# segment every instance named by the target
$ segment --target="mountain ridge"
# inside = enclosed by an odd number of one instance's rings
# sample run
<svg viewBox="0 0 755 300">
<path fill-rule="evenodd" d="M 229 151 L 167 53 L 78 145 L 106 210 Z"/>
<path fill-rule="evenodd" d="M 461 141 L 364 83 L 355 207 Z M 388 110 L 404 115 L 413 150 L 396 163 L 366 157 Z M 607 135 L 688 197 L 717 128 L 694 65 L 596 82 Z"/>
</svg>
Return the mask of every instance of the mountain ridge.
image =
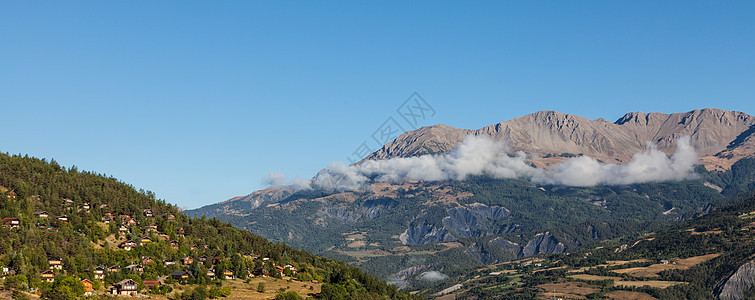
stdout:
<svg viewBox="0 0 755 300">
<path fill-rule="evenodd" d="M 751 155 L 752 151 L 737 151 L 737 148 L 755 149 L 755 140 L 751 139 L 755 118 L 747 113 L 710 108 L 703 108 L 681 113 L 659 113 L 629 112 L 613 123 L 600 118 L 594 120 L 555 111 L 541 111 L 477 129 L 461 129 L 442 124 L 423 127 L 403 134 L 366 157 L 357 164 L 365 161 L 450 152 L 469 135 L 484 136 L 507 143 L 511 150 L 528 152 L 537 166 L 543 167 L 563 159 L 546 159 L 562 153 L 582 154 L 606 161 L 621 163 L 629 161 L 633 154 L 646 150 L 647 142 L 655 143 L 660 150 L 668 154 L 673 153 L 676 139 L 689 134 L 702 163 L 710 170 L 725 170 L 738 160 Z M 739 144 L 731 144 L 739 140 Z"/>
</svg>

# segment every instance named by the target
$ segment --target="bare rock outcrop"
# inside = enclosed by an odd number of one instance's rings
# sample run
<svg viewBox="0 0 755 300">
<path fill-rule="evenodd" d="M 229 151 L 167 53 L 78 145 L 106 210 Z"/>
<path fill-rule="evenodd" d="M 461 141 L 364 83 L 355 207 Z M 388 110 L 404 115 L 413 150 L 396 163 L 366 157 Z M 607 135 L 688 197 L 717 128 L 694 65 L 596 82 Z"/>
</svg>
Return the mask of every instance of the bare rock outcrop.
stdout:
<svg viewBox="0 0 755 300">
<path fill-rule="evenodd" d="M 749 289 L 755 286 L 755 262 L 751 261 L 739 267 L 737 271 L 724 282 L 718 295 L 720 300 L 737 300 L 744 299 L 744 292 Z"/>
</svg>

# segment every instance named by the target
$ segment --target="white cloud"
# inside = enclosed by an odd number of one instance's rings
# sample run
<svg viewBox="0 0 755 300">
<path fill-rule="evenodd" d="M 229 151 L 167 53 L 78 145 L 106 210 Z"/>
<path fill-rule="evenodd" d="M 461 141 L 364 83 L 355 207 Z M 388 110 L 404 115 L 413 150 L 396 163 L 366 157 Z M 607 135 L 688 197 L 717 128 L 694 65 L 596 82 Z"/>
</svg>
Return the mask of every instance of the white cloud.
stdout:
<svg viewBox="0 0 755 300">
<path fill-rule="evenodd" d="M 434 282 L 448 280 L 449 276 L 437 271 L 429 271 L 420 275 L 419 279 L 425 281 L 429 281 Z"/>
</svg>

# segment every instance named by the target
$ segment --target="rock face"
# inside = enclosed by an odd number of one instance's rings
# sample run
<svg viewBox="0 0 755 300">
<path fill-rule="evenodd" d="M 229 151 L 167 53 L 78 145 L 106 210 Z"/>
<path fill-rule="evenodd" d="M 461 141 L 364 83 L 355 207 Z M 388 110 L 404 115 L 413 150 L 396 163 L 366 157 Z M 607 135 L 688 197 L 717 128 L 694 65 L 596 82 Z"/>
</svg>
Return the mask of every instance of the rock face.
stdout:
<svg viewBox="0 0 755 300">
<path fill-rule="evenodd" d="M 222 202 L 210 205 L 191 211 L 192 216 L 199 216 L 203 215 L 209 218 L 215 217 L 222 214 L 231 215 L 245 215 L 249 213 L 249 211 L 257 208 L 265 202 L 270 203 L 276 202 L 293 194 L 293 188 L 285 186 L 278 187 L 271 187 L 261 190 L 256 191 L 248 195 L 235 197 Z"/>
<path fill-rule="evenodd" d="M 565 249 L 564 243 L 559 242 L 551 233 L 547 232 L 538 234 L 535 238 L 529 241 L 526 246 L 522 248 L 521 252 L 520 257 L 523 257 L 541 254 L 564 253 Z"/>
<path fill-rule="evenodd" d="M 753 153 L 755 149 L 755 118 L 747 113 L 708 108 L 684 113 L 665 114 L 661 113 L 628 113 L 613 123 L 601 119 L 593 120 L 554 111 L 542 111 L 475 130 L 455 128 L 441 124 L 407 132 L 364 159 L 372 160 L 414 156 L 431 153 L 448 153 L 469 135 L 488 136 L 496 140 L 505 140 L 512 150 L 520 150 L 537 155 L 569 153 L 574 154 L 582 153 L 606 161 L 627 162 L 634 153 L 645 151 L 647 141 L 656 143 L 659 149 L 669 154 L 675 151 L 675 141 L 682 136 L 689 135 L 703 162 L 709 169 L 730 167 L 734 162 Z"/>
<path fill-rule="evenodd" d="M 400 241 L 405 245 L 412 245 L 423 244 L 453 241 L 457 239 L 444 228 L 436 228 L 435 226 L 427 224 L 422 225 L 416 225 L 408 227 L 399 237 Z"/>
<path fill-rule="evenodd" d="M 721 288 L 719 295 L 719 298 L 723 300 L 737 300 L 744 299 L 743 292 L 755 286 L 755 262 L 751 261 L 739 267 L 739 268 L 732 276 L 727 279 Z"/>
<path fill-rule="evenodd" d="M 443 219 L 444 228 L 453 230 L 464 237 L 480 237 L 496 233 L 496 230 L 489 229 L 487 222 L 492 221 L 500 220 L 510 215 L 509 209 L 498 206 L 494 206 L 490 207 L 480 203 L 475 203 L 465 207 L 457 207 L 448 210 L 449 216 Z"/>
</svg>

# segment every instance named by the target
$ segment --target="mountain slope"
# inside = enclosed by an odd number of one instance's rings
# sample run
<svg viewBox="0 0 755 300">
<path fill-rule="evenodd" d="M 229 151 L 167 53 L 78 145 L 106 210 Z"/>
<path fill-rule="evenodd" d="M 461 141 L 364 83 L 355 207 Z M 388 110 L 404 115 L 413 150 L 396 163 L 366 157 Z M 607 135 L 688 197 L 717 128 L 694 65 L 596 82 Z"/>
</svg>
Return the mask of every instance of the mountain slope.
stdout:
<svg viewBox="0 0 755 300">
<path fill-rule="evenodd" d="M 667 229 L 635 237 L 603 242 L 596 247 L 561 255 L 548 255 L 482 268 L 456 278 L 437 287 L 424 291 L 427 296 L 452 295 L 454 299 L 522 299 L 559 297 L 578 299 L 590 298 L 633 299 L 751 299 L 755 292 L 753 250 L 755 243 L 755 198 L 752 193 L 747 193 L 731 200 L 734 204 L 717 209 L 710 213 Z"/>
<path fill-rule="evenodd" d="M 36 291 L 47 299 L 72 299 L 80 297 L 85 290 L 80 279 L 89 279 L 95 293 L 101 295 L 111 290 L 106 287 L 133 280 L 139 293 L 162 299 L 166 293 L 177 298 L 205 299 L 208 295 L 215 297 L 229 294 L 234 299 L 243 289 L 252 290 L 258 288 L 234 279 L 224 280 L 224 276 L 242 279 L 255 277 L 253 281 L 273 286 L 288 285 L 311 288 L 306 292 L 318 297 L 381 298 L 407 299 L 411 297 L 353 267 L 280 244 L 274 244 L 260 237 L 213 219 L 193 219 L 180 212 L 176 206 L 155 199 L 152 193 L 137 190 L 115 179 L 92 173 L 63 168 L 56 163 L 33 158 L 0 154 L 0 217 L 4 219 L 0 232 L 0 265 L 7 268 L 5 286 L 19 293 Z M 271 278 L 283 276 L 298 280 L 302 283 L 287 284 L 282 280 Z M 160 281 L 163 287 L 150 289 L 144 287 L 150 281 Z M 278 291 L 268 290 L 267 298 L 273 298 Z M 54 277 L 54 282 L 47 282 L 45 276 Z M 221 285 L 235 288 L 221 291 Z M 175 273 L 188 278 L 175 279 Z M 280 273 L 278 267 L 289 269 Z M 123 289 L 128 294 L 134 290 Z"/>
<path fill-rule="evenodd" d="M 519 150 L 539 156 L 556 155 L 563 153 L 582 154 L 606 161 L 627 162 L 634 153 L 645 151 L 647 141 L 657 144 L 660 150 L 670 154 L 675 150 L 675 140 L 688 134 L 707 169 L 726 169 L 739 159 L 752 155 L 755 143 L 750 137 L 755 129 L 755 118 L 745 113 L 707 108 L 683 113 L 666 114 L 662 113 L 628 113 L 612 124 L 602 119 L 593 120 L 554 111 L 542 111 L 475 130 L 455 128 L 441 124 L 422 128 L 404 133 L 375 152 L 367 156 L 364 160 L 372 160 L 414 156 L 425 154 L 448 153 L 469 135 L 484 136 L 506 141 L 512 150 Z M 740 147 L 749 151 L 734 151 Z"/>
</svg>

